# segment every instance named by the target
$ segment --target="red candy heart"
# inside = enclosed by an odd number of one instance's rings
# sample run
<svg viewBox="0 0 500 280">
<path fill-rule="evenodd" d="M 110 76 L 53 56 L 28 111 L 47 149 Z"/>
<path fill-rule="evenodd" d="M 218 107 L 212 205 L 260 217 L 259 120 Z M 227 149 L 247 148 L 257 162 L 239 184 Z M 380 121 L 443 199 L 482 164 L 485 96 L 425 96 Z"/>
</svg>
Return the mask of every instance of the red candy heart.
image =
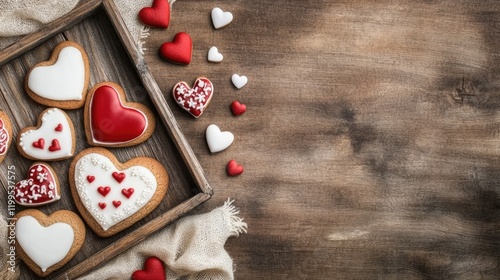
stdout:
<svg viewBox="0 0 500 280">
<path fill-rule="evenodd" d="M 132 195 L 134 193 L 134 189 L 132 188 L 128 188 L 130 189 L 122 189 L 122 194 L 129 199 Z"/>
<path fill-rule="evenodd" d="M 170 14 L 170 5 L 168 0 L 154 0 L 152 6 L 153 7 L 145 7 L 140 10 L 139 15 L 139 19 L 146 25 L 154 27 L 162 28 L 166 28 L 169 26 Z"/>
<path fill-rule="evenodd" d="M 246 105 L 242 104 L 241 103 L 237 101 L 233 101 L 231 104 L 231 110 L 234 116 L 238 116 L 244 114 L 246 110 Z"/>
<path fill-rule="evenodd" d="M 192 52 L 192 40 L 189 34 L 184 32 L 178 32 L 175 36 L 173 41 L 162 44 L 159 51 L 161 56 L 166 60 L 174 63 L 187 65 L 191 62 Z"/>
<path fill-rule="evenodd" d="M 100 143 L 125 143 L 133 140 L 139 137 L 146 131 L 147 125 L 146 115 L 139 110 L 134 108 L 124 106 L 121 101 L 118 93 L 112 86 L 104 85 L 96 89 L 92 97 L 90 112 L 90 122 L 91 134 L 95 142 Z"/>
<path fill-rule="evenodd" d="M 175 85 L 173 89 L 173 96 L 176 101 L 183 109 L 187 111 L 193 116 L 197 119 L 203 113 L 205 109 L 209 104 L 211 100 L 213 93 L 213 86 L 210 80 L 202 77 L 197 79 L 191 89 L 186 82 L 180 82 Z"/>
<path fill-rule="evenodd" d="M 44 147 L 45 142 L 43 138 L 39 138 L 41 139 L 37 139 L 39 140 L 32 143 L 33 147 L 40 149 L 43 149 Z"/>
<path fill-rule="evenodd" d="M 94 182 L 95 178 L 95 176 L 93 176 L 89 175 L 88 177 L 87 175 L 87 181 L 90 183 Z"/>
<path fill-rule="evenodd" d="M 104 203 L 100 202 L 99 204 L 98 202 L 98 206 L 102 209 L 105 209 L 106 207 L 106 203 Z"/>
<path fill-rule="evenodd" d="M 104 197 L 111 191 L 111 188 L 108 186 L 104 187 L 100 186 L 102 187 L 98 187 L 97 191 Z"/>
<path fill-rule="evenodd" d="M 58 192 L 57 181 L 52 169 L 47 165 L 40 163 L 36 163 L 30 167 L 28 178 L 15 184 L 14 189 L 14 198 L 17 203 L 28 206 L 37 206 L 53 202 L 60 199 Z"/>
<path fill-rule="evenodd" d="M 60 132 L 64 131 L 63 130 L 63 128 L 62 124 L 58 124 L 55 129 L 55 131 Z"/>
<path fill-rule="evenodd" d="M 117 208 L 121 205 L 121 201 L 114 201 L 112 202 L 115 207 L 116 208 Z"/>
<path fill-rule="evenodd" d="M 113 172 L 112 175 L 115 180 L 119 183 L 121 183 L 125 178 L 125 173 Z"/>
<path fill-rule="evenodd" d="M 53 152 L 57 151 L 61 149 L 59 142 L 57 139 L 53 139 L 55 140 L 52 140 L 51 146 L 47 149 L 49 149 L 49 151 Z"/>
<path fill-rule="evenodd" d="M 150 257 L 145 260 L 144 266 L 144 270 L 139 270 L 135 271 L 132 275 L 132 280 L 166 280 L 164 264 L 163 263 L 159 258 L 155 257 Z"/>
<path fill-rule="evenodd" d="M 238 164 L 235 160 L 230 160 L 227 165 L 226 171 L 229 176 L 236 176 L 241 174 L 244 170 L 243 166 Z"/>
</svg>

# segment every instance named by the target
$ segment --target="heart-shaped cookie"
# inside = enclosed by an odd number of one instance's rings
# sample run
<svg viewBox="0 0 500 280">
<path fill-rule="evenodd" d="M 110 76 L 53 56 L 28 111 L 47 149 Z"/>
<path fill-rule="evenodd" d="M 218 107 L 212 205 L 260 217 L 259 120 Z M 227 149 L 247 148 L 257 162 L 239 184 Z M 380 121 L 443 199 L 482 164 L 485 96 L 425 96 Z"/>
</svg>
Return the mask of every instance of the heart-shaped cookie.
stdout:
<svg viewBox="0 0 500 280">
<path fill-rule="evenodd" d="M 173 97 L 180 106 L 189 113 L 196 118 L 200 117 L 206 108 L 209 104 L 212 98 L 214 89 L 212 84 L 209 79 L 204 77 L 199 77 L 194 83 L 192 88 L 189 87 L 187 83 L 183 81 L 176 84 L 173 89 Z"/>
<path fill-rule="evenodd" d="M 241 76 L 237 74 L 233 74 L 231 78 L 231 80 L 234 86 L 238 89 L 240 89 L 246 85 L 248 81 L 248 78 L 245 76 Z"/>
<path fill-rule="evenodd" d="M 173 63 L 187 65 L 191 62 L 192 54 L 192 40 L 189 34 L 185 32 L 178 32 L 174 37 L 173 42 L 167 42 L 162 44 L 159 50 L 161 57 L 168 61 Z"/>
<path fill-rule="evenodd" d="M 14 187 L 14 199 L 19 205 L 28 206 L 38 206 L 54 202 L 60 199 L 60 188 L 57 176 L 53 169 L 47 164 L 38 162 L 33 164 L 29 169 L 27 179 L 19 181 Z"/>
<path fill-rule="evenodd" d="M 206 139 L 210 152 L 214 153 L 222 151 L 228 148 L 232 144 L 234 140 L 234 136 L 231 132 L 227 131 L 222 132 L 218 126 L 214 124 L 212 124 L 207 127 L 206 132 Z"/>
<path fill-rule="evenodd" d="M 244 170 L 243 166 L 234 160 L 230 160 L 227 165 L 226 170 L 228 176 L 236 176 L 241 174 Z"/>
<path fill-rule="evenodd" d="M 231 110 L 234 116 L 239 116 L 245 113 L 246 111 L 246 105 L 244 104 L 242 104 L 238 101 L 233 101 L 231 104 Z"/>
<path fill-rule="evenodd" d="M 83 151 L 76 156 L 71 163 L 69 176 L 72 196 L 80 213 L 89 226 L 101 237 L 107 237 L 115 234 L 130 226 L 156 208 L 164 198 L 168 188 L 168 176 L 167 172 L 161 163 L 151 158 L 143 157 L 134 158 L 123 164 L 119 162 L 111 152 L 102 148 L 91 148 Z"/>
<path fill-rule="evenodd" d="M 208 57 L 207 57 L 209 62 L 212 62 L 217 63 L 222 61 L 223 59 L 223 55 L 219 52 L 217 47 L 214 46 L 210 48 L 208 53 Z"/>
<path fill-rule="evenodd" d="M 131 276 L 132 280 L 165 280 L 165 268 L 163 263 L 159 258 L 155 257 L 150 257 L 145 260 L 144 265 L 144 269 L 135 271 Z"/>
<path fill-rule="evenodd" d="M 9 118 L 8 117 L 4 112 L 0 111 L 0 163 L 2 162 L 6 155 L 9 147 L 12 141 L 12 125 Z"/>
<path fill-rule="evenodd" d="M 84 106 L 89 80 L 89 63 L 87 55 L 84 50 L 79 44 L 69 41 L 65 41 L 56 46 L 49 60 L 37 64 L 28 71 L 25 81 L 25 89 L 29 96 L 38 103 L 48 106 L 66 109 L 75 109 Z"/>
<path fill-rule="evenodd" d="M 227 25 L 233 20 L 233 16 L 231 12 L 225 12 L 221 9 L 217 7 L 211 11 L 212 22 L 215 29 L 219 29 Z"/>
<path fill-rule="evenodd" d="M 170 5 L 168 0 L 154 0 L 152 6 L 153 7 L 145 7 L 141 9 L 138 15 L 140 20 L 146 25 L 153 27 L 164 28 L 168 28 L 170 19 Z"/>
<path fill-rule="evenodd" d="M 85 107 L 84 120 L 87 140 L 90 145 L 97 146 L 102 146 L 123 147 L 137 145 L 147 140 L 153 134 L 156 122 L 153 113 L 144 105 L 139 103 L 127 102 L 124 90 L 117 84 L 110 82 L 104 82 L 96 85 L 92 88 L 88 95 Z"/>
<path fill-rule="evenodd" d="M 55 212 L 49 216 L 35 209 L 30 209 L 19 212 L 15 217 L 17 219 L 15 229 L 17 244 L 16 249 L 20 257 L 30 269 L 34 271 L 39 277 L 45 277 L 65 264 L 79 251 L 83 244 L 85 239 L 85 225 L 76 213 L 66 210 L 61 210 Z"/>
<path fill-rule="evenodd" d="M 55 108 L 49 108 L 41 113 L 38 119 L 38 123 L 37 127 L 28 127 L 23 129 L 18 136 L 17 145 L 19 152 L 28 159 L 37 160 L 52 161 L 65 159 L 71 157 L 74 153 L 76 142 L 73 123 L 67 114 L 62 110 Z"/>
</svg>

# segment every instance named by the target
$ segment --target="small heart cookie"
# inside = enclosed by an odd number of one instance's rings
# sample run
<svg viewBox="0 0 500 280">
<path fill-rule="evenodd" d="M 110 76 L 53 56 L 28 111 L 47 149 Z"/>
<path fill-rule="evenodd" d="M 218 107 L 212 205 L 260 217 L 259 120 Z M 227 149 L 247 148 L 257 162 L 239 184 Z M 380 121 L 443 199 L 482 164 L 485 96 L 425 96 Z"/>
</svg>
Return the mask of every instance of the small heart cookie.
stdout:
<svg viewBox="0 0 500 280">
<path fill-rule="evenodd" d="M 76 213 L 66 210 L 59 210 L 48 216 L 38 210 L 32 209 L 22 211 L 15 215 L 16 220 L 15 233 L 17 244 L 16 249 L 20 257 L 30 269 L 34 271 L 39 277 L 44 277 L 61 267 L 74 257 L 83 245 L 85 238 L 85 225 Z"/>
<path fill-rule="evenodd" d="M 80 45 L 74 42 L 69 41 L 65 41 L 56 46 L 49 60 L 37 64 L 29 70 L 26 76 L 25 83 L 25 90 L 32 99 L 38 103 L 48 106 L 56 107 L 64 109 L 74 109 L 82 107 L 85 102 L 85 97 L 89 82 L 89 61 L 86 53 Z"/>
<path fill-rule="evenodd" d="M 170 5 L 168 0 L 154 0 L 152 6 L 153 7 L 145 7 L 141 9 L 138 15 L 140 20 L 146 25 L 153 27 L 164 28 L 168 28 L 170 19 Z"/>
<path fill-rule="evenodd" d="M 187 65 L 191 62 L 192 54 L 192 40 L 189 34 L 185 32 L 178 32 L 174 37 L 173 42 L 167 42 L 162 44 L 159 50 L 161 57 L 168 61 L 173 63 Z"/>
<path fill-rule="evenodd" d="M 90 145 L 96 146 L 125 147 L 136 145 L 145 141 L 153 134 L 156 122 L 153 113 L 144 105 L 139 103 L 127 102 L 124 90 L 118 84 L 110 82 L 104 82 L 96 85 L 91 89 L 88 95 L 84 113 L 84 121 L 87 140 Z"/>
<path fill-rule="evenodd" d="M 214 153 L 222 151 L 228 148 L 232 144 L 234 140 L 234 136 L 231 132 L 225 131 L 222 132 L 218 126 L 214 124 L 212 124 L 207 127 L 206 132 L 206 139 L 210 152 Z"/>
<path fill-rule="evenodd" d="M 60 187 L 58 177 L 50 165 L 40 162 L 36 162 L 29 168 L 27 179 L 19 181 L 14 187 L 14 199 L 19 205 L 28 206 L 38 206 L 54 202 L 60 199 Z"/>
<path fill-rule="evenodd" d="M 76 144 L 76 140 L 73 123 L 67 114 L 62 110 L 55 108 L 49 108 L 41 113 L 38 119 L 37 127 L 29 127 L 25 128 L 19 133 L 17 141 L 17 146 L 20 153 L 25 157 L 29 159 L 36 160 L 51 161 L 62 160 L 73 156 Z"/>
<path fill-rule="evenodd" d="M 159 258 L 155 257 L 150 257 L 145 260 L 144 265 L 144 269 L 135 271 L 131 276 L 132 280 L 165 280 L 165 268 L 163 263 Z"/>
<path fill-rule="evenodd" d="M 123 164 L 119 162 L 113 154 L 104 148 L 91 148 L 82 151 L 74 158 L 70 166 L 69 176 L 71 193 L 79 212 L 90 227 L 101 237 L 109 237 L 129 227 L 155 209 L 162 201 L 167 191 L 169 178 L 167 172 L 161 163 L 151 158 L 141 157 L 132 159 Z"/>
<path fill-rule="evenodd" d="M 215 29 L 219 29 L 227 25 L 233 20 L 233 16 L 231 12 L 225 12 L 221 9 L 217 7 L 211 11 L 212 22 Z"/>
<path fill-rule="evenodd" d="M 230 160 L 227 165 L 226 170 L 228 176 L 236 176 L 241 174 L 244 170 L 243 166 L 238 163 L 234 160 Z"/>
<path fill-rule="evenodd" d="M 191 89 L 186 82 L 183 81 L 176 84 L 173 89 L 173 97 L 176 102 L 185 110 L 190 113 L 193 117 L 197 118 L 201 116 L 204 111 L 208 106 L 212 98 L 213 94 L 213 84 L 209 79 L 204 77 L 199 77 L 194 83 L 193 87 Z"/>
<path fill-rule="evenodd" d="M 0 163 L 2 162 L 6 155 L 12 141 L 12 125 L 9 118 L 8 117 L 4 112 L 0 111 Z"/>
<path fill-rule="evenodd" d="M 233 74 L 231 78 L 231 80 L 234 86 L 238 89 L 240 89 L 246 85 L 248 81 L 248 78 L 245 76 L 241 76 L 237 74 Z"/>
<path fill-rule="evenodd" d="M 223 59 L 223 55 L 219 52 L 217 47 L 214 46 L 210 48 L 208 54 L 208 61 L 211 62 L 217 63 L 222 61 Z"/>
<path fill-rule="evenodd" d="M 233 115 L 235 116 L 239 116 L 245 113 L 246 111 L 246 105 L 244 104 L 242 104 L 238 101 L 233 101 L 231 104 L 231 110 Z"/>
</svg>

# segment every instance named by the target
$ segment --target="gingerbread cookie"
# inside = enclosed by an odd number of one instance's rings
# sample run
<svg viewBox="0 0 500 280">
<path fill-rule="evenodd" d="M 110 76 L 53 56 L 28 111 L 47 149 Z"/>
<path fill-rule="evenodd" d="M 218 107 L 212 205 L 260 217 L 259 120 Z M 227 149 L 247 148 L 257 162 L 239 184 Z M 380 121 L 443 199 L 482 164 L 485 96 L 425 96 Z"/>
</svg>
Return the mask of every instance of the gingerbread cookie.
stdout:
<svg viewBox="0 0 500 280">
<path fill-rule="evenodd" d="M 125 92 L 118 84 L 111 82 L 104 82 L 96 85 L 91 89 L 87 97 L 84 114 L 84 121 L 87 140 L 90 145 L 97 146 L 124 147 L 136 145 L 145 141 L 151 136 L 154 131 L 156 123 L 153 113 L 144 105 L 140 103 L 131 102 L 127 102 Z"/>
<path fill-rule="evenodd" d="M 0 163 L 2 162 L 6 155 L 9 147 L 12 141 L 12 126 L 10 121 L 8 117 L 4 112 L 0 111 Z"/>
<path fill-rule="evenodd" d="M 50 165 L 38 162 L 30 166 L 27 179 L 19 181 L 14 187 L 14 199 L 19 205 L 28 206 L 38 206 L 54 202 L 60 199 L 60 187 L 58 177 Z"/>
<path fill-rule="evenodd" d="M 82 107 L 84 104 L 89 82 L 89 61 L 86 53 L 80 45 L 74 42 L 69 41 L 65 41 L 56 46 L 49 60 L 37 64 L 29 70 L 26 76 L 25 83 L 25 89 L 29 96 L 36 102 L 47 106 L 56 107 L 64 109 L 74 109 Z"/>
<path fill-rule="evenodd" d="M 16 249 L 19 256 L 29 268 L 35 272 L 40 277 L 44 277 L 63 266 L 79 251 L 83 244 L 85 239 L 85 225 L 78 215 L 68 210 L 63 210 L 57 211 L 48 216 L 38 210 L 32 209 L 22 211 L 15 215 L 16 223 L 15 231 L 17 243 Z"/>
<path fill-rule="evenodd" d="M 191 89 L 186 82 L 183 81 L 176 84 L 173 89 L 173 97 L 176 101 L 178 105 L 188 112 L 194 117 L 197 118 L 201 116 L 210 103 L 213 95 L 213 90 L 214 90 L 212 82 L 208 78 L 200 77 L 194 83 L 193 87 Z"/>
<path fill-rule="evenodd" d="M 54 161 L 66 159 L 73 156 L 76 144 L 76 140 L 73 123 L 67 114 L 62 110 L 55 108 L 49 108 L 41 113 L 38 119 L 37 127 L 29 127 L 25 128 L 19 133 L 17 141 L 17 146 L 20 153 L 25 157 L 33 160 Z"/>
<path fill-rule="evenodd" d="M 161 163 L 151 158 L 143 157 L 135 158 L 121 164 L 112 153 L 103 148 L 91 148 L 82 151 L 74 158 L 70 166 L 69 178 L 72 196 L 79 211 L 86 222 L 99 236 L 104 237 L 111 236 L 129 227 L 149 213 L 159 205 L 167 193 L 169 178 L 167 172 Z"/>
</svg>

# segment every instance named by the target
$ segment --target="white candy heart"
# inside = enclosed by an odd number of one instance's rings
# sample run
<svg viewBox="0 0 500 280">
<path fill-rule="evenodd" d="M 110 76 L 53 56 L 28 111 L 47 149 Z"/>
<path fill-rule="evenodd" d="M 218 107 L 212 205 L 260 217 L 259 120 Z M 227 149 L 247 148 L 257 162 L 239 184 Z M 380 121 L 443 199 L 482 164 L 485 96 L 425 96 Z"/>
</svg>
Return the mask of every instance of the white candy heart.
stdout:
<svg viewBox="0 0 500 280">
<path fill-rule="evenodd" d="M 62 222 L 55 223 L 47 227 L 42 226 L 36 219 L 30 216 L 23 216 L 16 221 L 16 237 L 17 241 L 21 246 L 26 254 L 40 267 L 44 273 L 48 268 L 64 259 L 72 247 L 74 239 L 74 230 L 70 225 Z"/>
<path fill-rule="evenodd" d="M 48 66 L 39 66 L 34 68 L 30 73 L 28 79 L 28 86 L 33 92 L 41 97 L 48 99 L 60 101 L 77 100 L 81 100 L 85 84 L 85 65 L 82 54 L 76 47 L 69 46 L 62 49 L 59 53 L 58 58 L 55 64 Z"/>
<path fill-rule="evenodd" d="M 208 54 L 208 61 L 211 62 L 221 62 L 223 59 L 223 55 L 218 51 L 217 47 L 214 46 L 210 48 Z"/>
<path fill-rule="evenodd" d="M 213 24 L 216 29 L 219 29 L 227 25 L 233 20 L 233 16 L 231 12 L 224 12 L 219 8 L 217 7 L 213 9 L 211 13 L 212 19 Z"/>
<path fill-rule="evenodd" d="M 240 89 L 246 85 L 248 81 L 248 78 L 245 76 L 240 76 L 237 74 L 233 74 L 231 78 L 232 82 L 236 88 Z"/>
<path fill-rule="evenodd" d="M 222 151 L 229 147 L 233 142 L 234 140 L 234 136 L 231 132 L 225 131 L 222 132 L 218 126 L 214 124 L 212 124 L 207 127 L 206 132 L 206 138 L 208 146 L 211 152 L 214 153 Z"/>
</svg>

